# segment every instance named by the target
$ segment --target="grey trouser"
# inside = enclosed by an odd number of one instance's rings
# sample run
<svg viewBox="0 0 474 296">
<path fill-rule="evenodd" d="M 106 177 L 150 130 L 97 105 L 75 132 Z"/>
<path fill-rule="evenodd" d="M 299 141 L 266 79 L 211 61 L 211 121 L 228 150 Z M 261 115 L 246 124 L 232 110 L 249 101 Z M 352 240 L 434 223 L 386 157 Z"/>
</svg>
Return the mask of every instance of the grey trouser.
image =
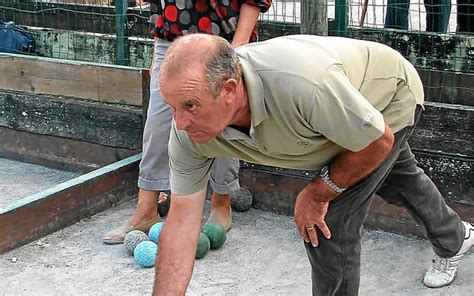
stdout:
<svg viewBox="0 0 474 296">
<path fill-rule="evenodd" d="M 372 197 L 376 193 L 389 203 L 406 207 L 414 219 L 425 227 L 427 235 L 433 246 L 435 253 L 441 257 L 450 257 L 456 254 L 461 247 L 464 237 L 464 228 L 458 215 L 446 205 L 443 198 L 437 188 L 425 174 L 423 170 L 419 168 L 407 142 L 414 127 L 408 127 L 395 134 L 395 142 L 391 152 L 381 166 L 360 182 L 345 191 L 331 203 L 325 220 L 332 234 L 331 238 L 327 240 L 318 232 L 318 238 L 320 242 L 319 247 L 313 248 L 309 243 L 305 245 L 312 269 L 313 295 L 358 295 L 360 276 L 360 263 L 361 241 L 363 226 Z M 417 107 L 415 123 L 421 113 L 421 107 Z"/>
<path fill-rule="evenodd" d="M 168 146 L 172 116 L 168 106 L 161 100 L 159 85 L 159 70 L 165 54 L 171 42 L 158 39 L 155 42 L 153 70 L 151 70 L 150 93 L 150 99 L 144 131 L 143 138 L 142 159 L 140 163 L 140 170 L 138 182 L 139 187 L 146 190 L 155 191 L 170 190 L 169 175 L 170 171 L 169 167 Z M 211 171 L 210 182 L 212 189 L 217 193 L 226 194 L 239 188 L 238 176 L 239 168 L 239 161 L 235 159 L 221 157 L 215 160 Z"/>
</svg>

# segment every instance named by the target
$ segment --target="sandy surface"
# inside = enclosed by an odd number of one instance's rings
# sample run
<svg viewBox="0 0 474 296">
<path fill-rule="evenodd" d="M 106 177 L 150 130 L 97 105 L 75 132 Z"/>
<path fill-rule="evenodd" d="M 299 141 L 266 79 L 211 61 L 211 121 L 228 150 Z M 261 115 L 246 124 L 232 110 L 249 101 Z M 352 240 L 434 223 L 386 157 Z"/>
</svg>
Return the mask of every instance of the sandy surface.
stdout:
<svg viewBox="0 0 474 296">
<path fill-rule="evenodd" d="M 0 158 L 0 208 L 1 208 L 14 201 L 18 200 L 23 197 L 36 193 L 73 178 L 79 175 L 78 173 L 67 172 L 46 167 L 2 158 Z"/>
<path fill-rule="evenodd" d="M 133 257 L 128 256 L 123 245 L 108 246 L 101 243 L 101 237 L 110 228 L 120 224 L 121 220 L 132 213 L 135 202 L 123 204 L 30 244 L 0 256 L 0 295 L 148 295 L 152 287 L 154 270 L 141 268 L 134 263 Z M 310 295 L 310 269 L 303 246 L 295 230 L 292 217 L 254 210 L 244 213 L 234 213 L 234 225 L 223 248 L 209 252 L 206 257 L 196 262 L 193 276 L 187 295 Z M 469 253 L 460 264 L 460 273 L 452 286 L 433 290 L 424 287 L 421 282 L 422 275 L 430 262 L 432 254 L 429 242 L 378 231 L 367 231 L 363 242 L 361 295 L 456 295 L 470 295 L 474 289 L 474 255 Z"/>
</svg>

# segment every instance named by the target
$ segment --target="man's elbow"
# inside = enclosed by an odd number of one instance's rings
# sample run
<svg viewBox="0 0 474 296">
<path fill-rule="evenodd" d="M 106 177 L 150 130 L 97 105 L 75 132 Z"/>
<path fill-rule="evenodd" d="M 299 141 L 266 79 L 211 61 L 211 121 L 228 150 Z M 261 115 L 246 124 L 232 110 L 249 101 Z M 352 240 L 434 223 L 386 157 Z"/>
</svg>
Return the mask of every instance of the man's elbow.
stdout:
<svg viewBox="0 0 474 296">
<path fill-rule="evenodd" d="M 392 149 L 394 144 L 394 135 L 390 127 L 386 124 L 385 125 L 385 131 L 383 135 L 377 140 L 379 148 L 380 148 L 384 155 L 388 155 Z"/>
</svg>

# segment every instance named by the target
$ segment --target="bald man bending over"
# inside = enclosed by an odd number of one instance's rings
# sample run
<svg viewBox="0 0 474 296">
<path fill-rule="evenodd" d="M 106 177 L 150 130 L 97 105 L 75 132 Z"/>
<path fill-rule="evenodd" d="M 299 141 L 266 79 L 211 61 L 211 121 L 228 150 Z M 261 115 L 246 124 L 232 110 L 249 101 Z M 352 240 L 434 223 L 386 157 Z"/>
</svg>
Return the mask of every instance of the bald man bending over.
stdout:
<svg viewBox="0 0 474 296">
<path fill-rule="evenodd" d="M 424 277 L 424 284 L 429 287 L 449 285 L 455 277 L 459 260 L 474 243 L 473 225 L 461 220 L 457 214 L 447 206 L 437 188 L 417 165 L 407 141 L 423 109 L 423 88 L 416 69 L 397 52 L 378 43 L 333 37 L 323 37 L 299 35 L 282 37 L 234 49 L 224 40 L 218 37 L 196 34 L 177 39 L 169 49 L 160 72 L 160 82 L 163 99 L 171 107 L 173 119 L 169 148 L 173 202 L 160 238 L 154 290 L 154 295 L 184 295 L 191 277 L 200 228 L 209 171 L 215 157 L 228 156 L 254 163 L 287 168 L 320 171 L 319 176 L 307 184 L 297 197 L 294 214 L 297 229 L 303 240 L 312 269 L 313 295 L 357 295 L 360 281 L 360 255 L 362 228 L 372 196 L 377 193 L 390 203 L 406 207 L 417 221 L 424 226 L 435 253 L 433 263 Z M 197 62 L 196 55 L 204 57 Z"/>
</svg>

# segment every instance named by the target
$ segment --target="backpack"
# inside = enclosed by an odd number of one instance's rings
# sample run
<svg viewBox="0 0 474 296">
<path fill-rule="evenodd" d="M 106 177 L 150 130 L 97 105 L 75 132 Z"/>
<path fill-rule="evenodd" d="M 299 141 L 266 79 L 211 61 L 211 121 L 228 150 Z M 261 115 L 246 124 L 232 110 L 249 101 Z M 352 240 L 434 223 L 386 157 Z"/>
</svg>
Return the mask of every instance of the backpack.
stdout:
<svg viewBox="0 0 474 296">
<path fill-rule="evenodd" d="M 0 21 L 0 52 L 13 53 L 19 54 L 24 53 L 30 54 L 39 55 L 40 53 L 35 40 L 31 32 L 29 32 L 26 28 L 19 26 L 15 25 L 14 22 L 6 22 Z"/>
</svg>

